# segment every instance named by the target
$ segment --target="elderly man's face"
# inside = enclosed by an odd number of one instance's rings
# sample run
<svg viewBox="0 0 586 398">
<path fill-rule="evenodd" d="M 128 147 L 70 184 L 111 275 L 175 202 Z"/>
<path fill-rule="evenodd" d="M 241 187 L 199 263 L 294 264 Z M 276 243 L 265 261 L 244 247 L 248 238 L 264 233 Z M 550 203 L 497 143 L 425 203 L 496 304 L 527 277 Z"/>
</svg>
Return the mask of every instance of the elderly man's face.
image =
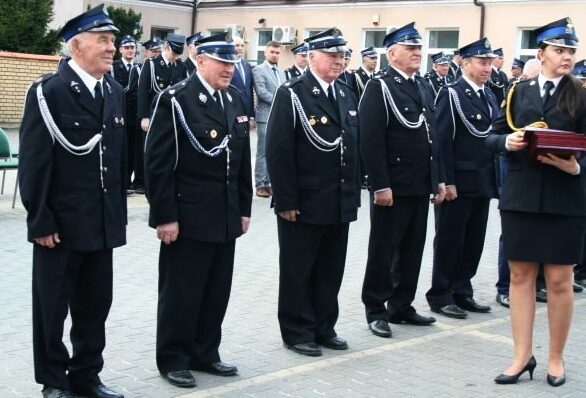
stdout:
<svg viewBox="0 0 586 398">
<path fill-rule="evenodd" d="M 433 64 L 433 69 L 437 72 L 440 77 L 444 77 L 447 75 L 449 68 L 449 64 L 445 63 L 446 64 Z"/>
<path fill-rule="evenodd" d="M 407 45 L 397 44 L 390 47 L 387 51 L 387 56 L 391 64 L 404 72 L 408 75 L 411 75 L 420 69 L 421 63 L 421 53 L 422 45 Z"/>
<path fill-rule="evenodd" d="M 474 82 L 480 86 L 486 83 L 490 77 L 492 69 L 492 58 L 475 57 L 471 57 L 463 60 L 462 65 L 464 75 Z"/>
<path fill-rule="evenodd" d="M 344 66 L 344 52 L 335 53 L 331 53 L 315 50 L 317 51 L 311 51 L 309 55 L 309 61 L 312 71 L 318 76 L 326 82 L 331 83 L 336 80 L 343 70 Z"/>
<path fill-rule="evenodd" d="M 363 57 L 363 65 L 364 67 L 367 71 L 372 72 L 376 69 L 378 58 L 364 57 Z"/>
<path fill-rule="evenodd" d="M 223 62 L 209 57 L 202 54 L 197 56 L 197 67 L 199 72 L 209 85 L 213 87 L 216 90 L 222 90 L 228 88 L 234 72 L 234 63 Z"/>
<path fill-rule="evenodd" d="M 114 33 L 110 32 L 85 32 L 72 37 L 71 42 L 72 58 L 79 64 L 81 68 L 97 79 L 99 79 L 106 73 L 111 70 L 113 59 L 116 49 L 114 45 L 115 39 Z"/>
</svg>

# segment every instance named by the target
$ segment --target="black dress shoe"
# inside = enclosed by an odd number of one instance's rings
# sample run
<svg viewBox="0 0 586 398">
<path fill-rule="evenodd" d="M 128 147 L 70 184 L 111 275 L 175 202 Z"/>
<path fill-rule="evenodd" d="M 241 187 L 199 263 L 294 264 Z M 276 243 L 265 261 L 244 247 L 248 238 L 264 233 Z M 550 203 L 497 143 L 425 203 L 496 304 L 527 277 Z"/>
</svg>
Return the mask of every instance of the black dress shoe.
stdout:
<svg viewBox="0 0 586 398">
<path fill-rule="evenodd" d="M 330 349 L 337 350 L 347 350 L 348 346 L 347 342 L 343 339 L 337 336 L 333 336 L 333 337 L 326 339 L 321 340 L 320 338 L 317 342 L 317 343 L 322 346 Z"/>
<path fill-rule="evenodd" d="M 392 334 L 390 326 L 389 326 L 387 321 L 383 320 L 376 320 L 374 321 L 369 323 L 369 328 L 374 335 L 376 336 L 388 338 L 392 337 Z"/>
<path fill-rule="evenodd" d="M 576 293 L 580 293 L 585 289 L 581 285 L 575 282 L 573 284 L 573 292 Z"/>
<path fill-rule="evenodd" d="M 496 298 L 496 302 L 503 306 L 503 307 L 508 308 L 510 307 L 510 301 L 509 296 L 510 295 L 506 294 L 497 293 Z"/>
<path fill-rule="evenodd" d="M 518 380 L 523 373 L 527 371 L 529 373 L 531 381 L 533 378 L 533 373 L 536 366 L 536 361 L 533 355 L 529 360 L 525 366 L 521 371 L 516 374 L 512 375 L 507 375 L 502 373 L 494 379 L 496 384 L 516 384 Z"/>
<path fill-rule="evenodd" d="M 195 379 L 189 370 L 177 370 L 175 371 L 171 371 L 167 373 L 163 374 L 163 377 L 171 384 L 178 387 L 187 388 L 191 388 L 196 386 L 196 382 Z"/>
<path fill-rule="evenodd" d="M 219 362 L 214 362 L 206 364 L 200 365 L 195 369 L 201 371 L 211 374 L 221 376 L 233 376 L 237 374 L 238 370 L 236 366 L 231 364 L 218 361 Z"/>
<path fill-rule="evenodd" d="M 436 322 L 436 319 L 433 317 L 426 317 L 419 314 L 415 312 L 410 312 L 406 313 L 401 313 L 395 314 L 390 317 L 390 322 L 394 324 L 399 324 L 403 322 L 413 325 L 420 326 L 427 326 L 432 324 Z"/>
<path fill-rule="evenodd" d="M 52 387 L 44 387 L 42 391 L 43 397 L 44 398 L 76 398 L 74 394 L 71 391 L 67 390 L 60 389 Z"/>
<path fill-rule="evenodd" d="M 312 342 L 306 343 L 300 343 L 291 345 L 284 342 L 285 347 L 301 355 L 312 356 L 321 356 L 322 352 L 320 348 L 316 343 Z"/>
<path fill-rule="evenodd" d="M 487 305 L 482 305 L 478 303 L 471 297 L 464 298 L 455 300 L 455 304 L 460 308 L 466 311 L 473 312 L 482 313 L 486 313 L 491 311 L 491 307 Z"/>
<path fill-rule="evenodd" d="M 564 384 L 566 380 L 565 373 L 560 376 L 553 376 L 548 373 L 546 379 L 548 384 L 553 387 L 558 387 Z"/>
<path fill-rule="evenodd" d="M 536 301 L 539 302 L 543 303 L 547 303 L 547 290 L 544 288 L 541 289 L 537 291 L 536 292 Z"/>
<path fill-rule="evenodd" d="M 463 319 L 467 318 L 468 314 L 458 306 L 454 304 L 449 304 L 451 305 L 447 305 L 440 307 L 430 307 L 432 311 L 440 314 L 445 316 L 457 319 Z"/>
<path fill-rule="evenodd" d="M 72 390 L 76 395 L 81 396 L 87 398 L 124 398 L 123 394 L 121 394 L 107 387 L 104 384 L 100 383 L 99 384 L 89 385 L 81 387 L 77 387 Z"/>
</svg>

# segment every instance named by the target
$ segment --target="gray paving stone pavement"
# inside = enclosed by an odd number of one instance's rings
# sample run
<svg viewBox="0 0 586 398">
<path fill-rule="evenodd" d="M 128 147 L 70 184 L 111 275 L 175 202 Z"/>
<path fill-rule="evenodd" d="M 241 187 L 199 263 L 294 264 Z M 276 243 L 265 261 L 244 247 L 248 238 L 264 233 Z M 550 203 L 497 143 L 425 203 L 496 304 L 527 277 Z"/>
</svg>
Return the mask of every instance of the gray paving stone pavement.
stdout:
<svg viewBox="0 0 586 398">
<path fill-rule="evenodd" d="M 351 225 L 345 277 L 340 294 L 340 314 L 337 333 L 348 340 L 351 349 L 341 352 L 324 349 L 324 356 L 316 358 L 299 356 L 283 348 L 276 319 L 278 287 L 278 249 L 275 217 L 266 199 L 254 198 L 251 231 L 237 242 L 234 278 L 231 298 L 223 328 L 222 359 L 238 365 L 239 375 L 229 379 L 195 372 L 198 385 L 195 389 L 180 389 L 169 385 L 159 376 L 155 363 L 155 334 L 158 244 L 153 231 L 147 227 L 148 206 L 143 196 L 129 197 L 128 245 L 115 251 L 114 302 L 107 324 L 107 343 L 102 381 L 130 397 L 305 397 L 586 397 L 586 374 L 582 362 L 586 355 L 586 340 L 582 337 L 586 323 L 586 293 L 576 294 L 574 320 L 565 356 L 568 378 L 567 384 L 555 390 L 546 384 L 547 338 L 546 305 L 538 303 L 535 330 L 535 354 L 538 364 L 533 382 L 525 375 L 516 386 L 497 386 L 491 380 L 508 364 L 511 354 L 512 343 L 507 310 L 495 304 L 496 257 L 500 228 L 496 202 L 492 204 L 484 252 L 478 274 L 474 280 L 475 296 L 480 302 L 493 304 L 490 314 L 473 314 L 465 321 L 439 317 L 435 326 L 423 327 L 393 325 L 393 339 L 382 339 L 369 334 L 360 295 L 365 266 L 369 227 L 367 194 L 363 192 L 359 219 Z M 15 173 L 9 171 L 4 194 L 0 197 L 0 398 L 40 396 L 41 387 L 34 382 L 32 355 L 31 317 L 31 245 L 26 242 L 25 211 L 19 202 L 14 210 L 10 208 Z M 423 295 L 430 285 L 432 253 L 433 218 L 430 210 L 427 243 L 415 306 L 422 314 L 431 315 Z"/>
</svg>

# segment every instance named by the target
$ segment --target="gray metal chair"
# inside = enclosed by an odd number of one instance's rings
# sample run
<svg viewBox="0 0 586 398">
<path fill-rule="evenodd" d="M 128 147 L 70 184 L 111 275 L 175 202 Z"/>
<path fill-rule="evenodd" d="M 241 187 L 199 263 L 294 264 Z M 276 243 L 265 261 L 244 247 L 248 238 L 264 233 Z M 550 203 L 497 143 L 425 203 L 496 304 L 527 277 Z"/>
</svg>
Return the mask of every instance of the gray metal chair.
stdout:
<svg viewBox="0 0 586 398">
<path fill-rule="evenodd" d="M 18 154 L 16 153 L 12 153 L 9 142 L 8 137 L 5 131 L 0 127 L 0 169 L 3 172 L 2 177 L 2 181 L 0 190 L 0 194 L 4 194 L 4 187 L 6 172 L 8 170 L 17 170 L 16 179 L 14 191 L 12 205 L 13 210 L 15 207 L 16 194 L 18 189 L 18 165 L 19 167 Z"/>
</svg>

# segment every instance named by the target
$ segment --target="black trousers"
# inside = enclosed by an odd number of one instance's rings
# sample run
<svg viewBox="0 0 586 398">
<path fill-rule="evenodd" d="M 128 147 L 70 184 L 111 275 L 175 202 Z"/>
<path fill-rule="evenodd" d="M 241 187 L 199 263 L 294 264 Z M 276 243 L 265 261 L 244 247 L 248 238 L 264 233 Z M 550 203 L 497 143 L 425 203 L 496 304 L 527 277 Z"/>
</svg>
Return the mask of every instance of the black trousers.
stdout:
<svg viewBox="0 0 586 398">
<path fill-rule="evenodd" d="M 221 327 L 226 311 L 230 295 L 233 271 L 235 240 L 224 243 L 202 242 L 180 237 L 170 245 L 160 244 L 159 273 L 156 351 L 157 366 L 161 373 L 165 373 L 176 370 L 197 369 L 200 365 L 220 361 L 218 350 L 221 340 Z"/>
<path fill-rule="evenodd" d="M 104 361 L 102 355 L 105 344 L 105 324 L 112 302 L 112 249 L 89 252 L 79 252 L 57 247 L 50 249 L 35 244 L 33 248 L 33 284 L 32 288 L 33 330 L 33 346 L 35 379 L 39 384 L 64 389 L 79 387 L 99 382 L 98 374 L 102 370 Z M 72 324 L 70 332 L 73 354 L 71 358 L 63 341 L 64 322 L 69 308 Z"/>
<path fill-rule="evenodd" d="M 134 166 L 134 174 L 133 187 L 136 189 L 145 187 L 144 170 L 144 148 L 146 136 L 146 133 L 141 129 L 139 124 L 136 128 L 135 153 Z"/>
<path fill-rule="evenodd" d="M 128 123 L 126 127 L 127 133 L 127 154 L 128 166 L 127 170 L 128 172 L 128 176 L 127 187 L 131 187 L 133 174 L 136 168 L 136 154 L 138 147 L 137 140 L 140 138 L 138 134 L 137 125 Z M 135 177 L 136 180 L 136 174 Z"/>
<path fill-rule="evenodd" d="M 288 344 L 294 344 L 318 341 L 336 336 L 334 328 L 337 321 L 339 311 L 337 297 L 343 277 L 347 248 L 349 224 L 315 225 L 298 222 L 289 222 L 277 216 L 278 233 L 280 252 L 279 258 L 280 268 L 278 308 L 278 317 L 283 341 Z"/>
<path fill-rule="evenodd" d="M 471 280 L 476 274 L 484 245 L 490 200 L 482 198 L 469 198 L 461 196 L 454 200 L 443 202 L 435 243 L 434 258 L 432 278 L 432 285 L 426 295 L 428 303 L 433 307 L 439 307 L 454 303 L 454 299 L 473 297 L 473 291 Z"/>
<path fill-rule="evenodd" d="M 394 204 L 390 207 L 373 205 L 373 197 L 371 193 L 371 226 L 366 269 L 362 292 L 362 300 L 365 306 L 367 319 L 369 323 L 376 320 L 389 320 L 391 314 L 401 314 L 415 311 L 411 305 L 415 297 L 425 241 L 429 206 L 429 195 L 394 197 Z"/>
</svg>

